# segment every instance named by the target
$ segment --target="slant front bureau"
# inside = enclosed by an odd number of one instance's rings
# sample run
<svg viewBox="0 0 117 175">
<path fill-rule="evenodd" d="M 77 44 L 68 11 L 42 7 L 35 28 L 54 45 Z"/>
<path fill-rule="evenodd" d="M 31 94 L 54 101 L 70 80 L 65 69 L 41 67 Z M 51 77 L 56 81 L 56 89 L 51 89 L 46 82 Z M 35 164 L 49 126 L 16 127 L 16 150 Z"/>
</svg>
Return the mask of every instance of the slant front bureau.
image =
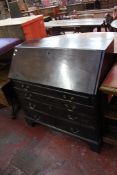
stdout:
<svg viewBox="0 0 117 175">
<path fill-rule="evenodd" d="M 59 130 L 70 134 L 78 137 L 90 143 L 92 149 L 98 151 L 100 147 L 101 141 L 101 114 L 100 105 L 99 101 L 100 95 L 98 91 L 100 84 L 104 79 L 112 64 L 112 61 L 110 52 L 113 52 L 113 39 L 105 34 L 102 38 L 100 34 L 92 35 L 92 37 L 85 36 L 81 34 L 72 34 L 74 35 L 69 35 L 50 37 L 43 39 L 26 42 L 17 47 L 16 47 L 13 58 L 9 76 L 11 80 L 14 89 L 21 105 L 26 114 L 26 120 L 31 124 L 35 123 L 39 123 Z"/>
</svg>

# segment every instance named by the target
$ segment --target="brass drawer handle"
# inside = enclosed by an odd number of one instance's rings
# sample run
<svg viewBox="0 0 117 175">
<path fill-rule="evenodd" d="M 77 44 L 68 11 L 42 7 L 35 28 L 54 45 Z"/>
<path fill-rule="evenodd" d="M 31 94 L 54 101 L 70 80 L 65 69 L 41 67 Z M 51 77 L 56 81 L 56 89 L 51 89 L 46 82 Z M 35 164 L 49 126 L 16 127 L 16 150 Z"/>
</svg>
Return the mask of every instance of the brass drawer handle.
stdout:
<svg viewBox="0 0 117 175">
<path fill-rule="evenodd" d="M 79 133 L 81 131 L 77 130 L 76 131 L 72 128 L 70 128 L 71 132 L 75 134 Z"/>
<path fill-rule="evenodd" d="M 75 105 L 71 105 L 65 104 L 65 107 L 69 108 L 73 110 L 77 107 Z"/>
<path fill-rule="evenodd" d="M 32 96 L 30 93 L 25 93 L 24 95 L 25 97 L 30 99 Z"/>
<path fill-rule="evenodd" d="M 30 87 L 27 85 L 25 88 L 26 91 L 28 91 Z"/>
<path fill-rule="evenodd" d="M 29 88 L 28 84 L 26 87 L 24 84 L 21 84 L 21 88 L 25 88 L 25 90 L 28 90 Z"/>
<path fill-rule="evenodd" d="M 66 95 L 63 95 L 63 98 L 66 99 Z"/>
<path fill-rule="evenodd" d="M 24 84 L 21 84 L 21 88 L 24 88 Z"/>
<path fill-rule="evenodd" d="M 70 106 L 68 104 L 64 104 L 66 105 L 64 106 L 68 108 Z"/>
<path fill-rule="evenodd" d="M 66 109 L 70 112 L 73 112 L 73 109 Z"/>
<path fill-rule="evenodd" d="M 32 109 L 35 109 L 35 106 L 31 106 L 28 108 Z"/>
<path fill-rule="evenodd" d="M 74 100 L 74 97 L 71 97 L 71 100 Z"/>
<path fill-rule="evenodd" d="M 68 115 L 68 119 L 70 120 L 74 120 L 72 116 L 70 115 Z"/>
<path fill-rule="evenodd" d="M 68 111 L 71 112 L 73 112 L 75 110 L 76 106 L 70 106 L 66 104 L 65 106 L 66 106 Z"/>
<path fill-rule="evenodd" d="M 30 103 L 29 104 L 29 108 L 31 109 L 35 109 L 36 105 L 34 105 Z"/>
<path fill-rule="evenodd" d="M 77 120 L 79 118 L 77 117 L 72 117 L 72 115 L 68 115 L 68 117 L 67 115 L 68 119 L 73 120 Z"/>
</svg>

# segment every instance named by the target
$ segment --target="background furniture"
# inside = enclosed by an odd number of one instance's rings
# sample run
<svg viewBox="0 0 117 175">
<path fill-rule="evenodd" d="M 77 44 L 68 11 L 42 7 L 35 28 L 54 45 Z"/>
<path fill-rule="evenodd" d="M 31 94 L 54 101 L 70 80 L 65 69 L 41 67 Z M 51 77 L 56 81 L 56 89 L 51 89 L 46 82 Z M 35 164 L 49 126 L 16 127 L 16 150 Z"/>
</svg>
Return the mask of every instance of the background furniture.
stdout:
<svg viewBox="0 0 117 175">
<path fill-rule="evenodd" d="M 4 86 L 5 85 L 8 83 L 8 77 L 9 67 L 11 62 L 12 56 L 14 49 L 15 46 L 21 43 L 21 40 L 20 40 L 16 38 L 0 38 L 0 105 L 3 105 L 8 106 L 8 103 L 4 94 L 2 90 L 2 89 Z"/>
<path fill-rule="evenodd" d="M 12 1 L 14 2 L 10 2 L 9 5 L 10 12 L 11 16 L 11 18 L 16 18 L 24 16 L 29 16 L 33 14 L 34 15 L 39 15 L 40 13 L 39 12 L 39 8 L 35 7 L 32 7 L 28 8 L 24 2 L 23 5 L 17 2 L 18 1 Z"/>
<path fill-rule="evenodd" d="M 9 5 L 10 12 L 11 18 L 17 18 L 22 17 L 22 14 L 19 6 L 18 5 L 17 1 L 12 1 L 14 2 L 10 2 Z"/>
<path fill-rule="evenodd" d="M 116 144 L 117 146 L 117 64 L 116 62 L 108 74 L 106 78 L 102 84 L 100 88 L 104 95 L 101 97 L 103 97 L 102 102 L 103 100 L 104 119 L 104 127 L 103 131 L 104 137 L 103 136 L 104 141 L 112 144 Z"/>
<path fill-rule="evenodd" d="M 117 5 L 117 0 L 100 0 L 100 4 L 102 9 L 106 8 L 109 9 L 107 8 L 112 8 Z"/>
<path fill-rule="evenodd" d="M 89 14 L 93 14 L 94 16 L 94 18 L 104 18 L 106 13 L 108 13 L 112 16 L 114 9 L 115 8 L 110 8 L 108 9 L 100 9 L 96 10 L 98 9 L 94 10 L 89 10 L 81 11 L 77 11 L 77 15 L 79 16 L 80 15 Z"/>
<path fill-rule="evenodd" d="M 49 16 L 56 17 L 56 15 L 59 11 L 59 6 L 48 6 L 50 7 L 40 8 L 39 7 L 40 14 L 43 14 L 45 16 Z"/>
<path fill-rule="evenodd" d="M 89 18 L 85 19 L 80 19 L 64 20 L 57 20 L 46 22 L 44 23 L 46 28 L 49 30 L 51 35 L 55 35 L 57 32 L 57 30 L 59 35 L 60 33 L 60 31 L 65 31 L 72 30 L 74 32 L 78 32 L 83 31 L 87 32 L 91 31 L 89 32 L 93 31 L 94 26 L 95 27 L 99 30 L 97 31 L 100 31 L 101 27 L 103 24 L 104 18 Z"/>
<path fill-rule="evenodd" d="M 68 3 L 67 8 L 69 13 L 73 11 L 74 10 L 79 11 L 88 9 L 86 10 L 90 9 L 88 10 L 93 9 L 95 9 L 95 1 L 93 0 L 91 1 L 81 1 L 80 3 L 80 1 L 77 3 L 72 3 L 72 5 L 69 1 L 69 5 Z"/>
<path fill-rule="evenodd" d="M 3 0 L 1 0 L 0 3 L 0 19 L 5 19 L 8 15 L 8 10 L 6 2 Z"/>
<path fill-rule="evenodd" d="M 114 20 L 111 24 L 111 26 L 116 33 L 117 30 L 117 20 Z"/>
<path fill-rule="evenodd" d="M 40 8 L 35 7 L 32 7 L 28 8 L 28 10 L 22 11 L 22 15 L 24 15 L 25 14 L 30 16 L 31 15 L 39 15 L 40 14 L 39 9 Z"/>
<path fill-rule="evenodd" d="M 0 25 L 0 35 L 1 39 L 3 37 L 15 37 L 25 40 L 29 40 L 33 39 L 42 38 L 47 36 L 46 33 L 46 32 L 43 20 L 43 16 L 39 15 L 40 16 L 33 16 L 18 18 L 9 19 L 1 20 Z"/>
<path fill-rule="evenodd" d="M 83 14 L 78 16 L 79 19 L 88 18 L 94 18 L 94 14 Z"/>
</svg>

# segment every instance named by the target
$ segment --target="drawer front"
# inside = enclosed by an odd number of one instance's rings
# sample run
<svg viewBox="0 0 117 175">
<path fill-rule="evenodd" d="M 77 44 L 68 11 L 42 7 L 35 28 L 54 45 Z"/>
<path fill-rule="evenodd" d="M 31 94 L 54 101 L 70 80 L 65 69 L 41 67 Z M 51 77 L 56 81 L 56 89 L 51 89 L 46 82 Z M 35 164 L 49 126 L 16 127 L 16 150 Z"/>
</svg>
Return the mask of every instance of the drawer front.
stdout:
<svg viewBox="0 0 117 175">
<path fill-rule="evenodd" d="M 78 114 L 76 113 L 80 114 L 79 113 L 86 115 L 85 114 L 90 116 L 94 116 L 98 115 L 95 113 L 97 112 L 95 107 L 85 105 L 76 103 L 72 103 L 68 101 L 64 100 L 62 100 L 48 96 L 43 95 L 35 93 L 32 93 L 28 91 L 22 91 L 18 89 L 15 89 L 17 94 L 20 99 L 24 98 L 25 99 L 30 100 L 28 101 L 32 101 L 37 104 L 40 103 L 46 104 L 50 106 L 50 105 L 57 108 L 63 109 L 71 113 Z"/>
<path fill-rule="evenodd" d="M 73 112 L 69 112 L 65 110 L 57 108 L 53 106 L 40 103 L 38 103 L 38 104 L 31 101 L 25 100 L 27 99 L 22 99 L 22 103 L 23 107 L 28 108 L 30 110 L 40 111 L 41 112 L 50 115 L 48 116 L 53 116 L 55 118 L 61 119 L 67 121 L 71 121 L 69 122 L 74 123 L 82 125 L 86 127 L 92 127 L 92 128 L 96 127 L 96 122 L 97 124 L 96 117 L 94 116 L 89 116 L 82 114 Z"/>
<path fill-rule="evenodd" d="M 25 98 L 25 99 L 34 101 L 38 103 L 39 102 L 46 104 L 53 105 L 60 108 L 64 108 L 65 104 L 65 100 L 64 102 L 63 100 L 48 96 L 43 95 L 38 93 L 34 93 L 29 91 L 24 91 L 17 89 L 15 89 L 16 92 L 19 98 Z"/>
<path fill-rule="evenodd" d="M 44 114 L 42 113 L 38 111 L 38 112 L 33 110 L 25 109 L 26 115 L 27 113 L 27 118 L 32 119 L 38 123 L 43 123 L 64 131 L 66 131 L 75 135 L 78 136 L 90 139 L 96 140 L 97 138 L 97 134 L 98 134 L 96 130 L 97 129 L 85 128 L 83 127 L 79 125 L 79 126 L 65 121 L 48 116 L 50 115 Z"/>
<path fill-rule="evenodd" d="M 52 96 L 59 99 L 66 100 L 72 102 L 85 104 L 93 106 L 91 105 L 95 105 L 96 102 L 94 97 L 87 96 L 83 95 L 79 95 L 78 93 L 72 93 L 59 90 L 58 90 L 54 88 L 54 90 L 52 87 L 52 89 L 48 87 L 42 87 L 42 86 L 30 83 L 30 84 L 25 82 L 19 81 L 13 81 L 13 84 L 15 88 L 17 88 L 27 91 L 34 92 L 45 95 L 46 96 Z"/>
</svg>

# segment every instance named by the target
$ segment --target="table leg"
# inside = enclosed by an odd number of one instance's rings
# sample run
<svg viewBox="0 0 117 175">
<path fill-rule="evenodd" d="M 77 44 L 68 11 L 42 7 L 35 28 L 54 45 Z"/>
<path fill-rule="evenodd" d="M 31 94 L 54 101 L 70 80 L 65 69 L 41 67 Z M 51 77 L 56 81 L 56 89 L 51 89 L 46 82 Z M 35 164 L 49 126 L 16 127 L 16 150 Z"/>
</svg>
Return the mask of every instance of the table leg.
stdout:
<svg viewBox="0 0 117 175">
<path fill-rule="evenodd" d="M 80 27 L 74 27 L 74 33 L 79 33 L 80 31 Z"/>
<path fill-rule="evenodd" d="M 101 26 L 98 26 L 97 28 L 97 32 L 101 32 Z"/>
</svg>

